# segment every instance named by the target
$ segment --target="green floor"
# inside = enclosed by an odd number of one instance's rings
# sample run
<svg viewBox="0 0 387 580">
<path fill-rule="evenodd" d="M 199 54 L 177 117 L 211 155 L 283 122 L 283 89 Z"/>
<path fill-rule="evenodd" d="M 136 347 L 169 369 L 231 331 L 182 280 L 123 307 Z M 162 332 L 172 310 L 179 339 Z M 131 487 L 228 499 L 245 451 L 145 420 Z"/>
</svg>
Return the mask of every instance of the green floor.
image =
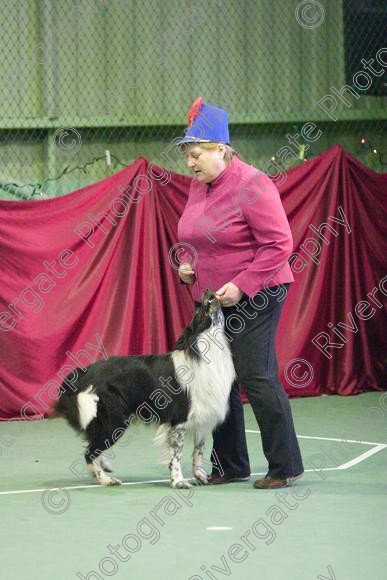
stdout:
<svg viewBox="0 0 387 580">
<path fill-rule="evenodd" d="M 25 433 L 12 439 L 6 423 L 0 423 L 1 469 L 0 502 L 1 524 L 0 539 L 2 550 L 1 577 L 5 579 L 67 580 L 81 578 L 92 580 L 114 576 L 116 580 L 127 578 L 150 580 L 212 580 L 231 576 L 235 579 L 311 580 L 319 578 L 323 580 L 385 580 L 387 576 L 387 395 L 372 393 L 355 397 L 326 397 L 291 400 L 297 431 L 307 472 L 296 488 L 276 492 L 253 490 L 251 482 L 211 487 L 196 487 L 179 495 L 168 487 L 166 466 L 157 464 L 157 449 L 152 446 L 152 431 L 144 430 L 126 447 L 114 447 L 115 474 L 128 485 L 104 489 L 87 480 L 81 481 L 68 467 L 82 457 L 83 444 L 62 419 L 25 424 Z M 253 473 L 264 473 L 266 466 L 261 449 L 259 434 L 248 431 L 247 436 Z M 245 406 L 246 430 L 258 430 L 249 407 Z M 323 453 L 335 445 L 336 460 L 332 461 Z M 186 448 L 186 467 L 189 471 L 190 442 Z M 356 442 L 343 444 L 342 437 Z M 56 487 L 63 488 L 55 493 L 49 490 Z"/>
</svg>

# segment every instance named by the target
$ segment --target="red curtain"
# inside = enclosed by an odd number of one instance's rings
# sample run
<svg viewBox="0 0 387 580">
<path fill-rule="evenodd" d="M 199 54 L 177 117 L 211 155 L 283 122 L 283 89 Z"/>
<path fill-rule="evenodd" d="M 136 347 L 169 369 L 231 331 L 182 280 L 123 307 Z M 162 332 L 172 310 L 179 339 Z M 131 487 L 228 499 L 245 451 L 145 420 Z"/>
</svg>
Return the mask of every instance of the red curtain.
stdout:
<svg viewBox="0 0 387 580">
<path fill-rule="evenodd" d="M 111 177 L 63 197 L 42 201 L 0 202 L 0 260 L 1 276 L 0 299 L 0 419 L 35 418 L 46 415 L 63 377 L 75 366 L 84 366 L 100 358 L 117 354 L 161 353 L 170 349 L 194 312 L 189 287 L 179 284 L 176 270 L 171 265 L 170 249 L 176 242 L 177 223 L 186 201 L 190 178 L 166 172 L 140 157 L 135 163 Z M 387 287 L 383 281 L 386 251 L 385 214 L 386 178 L 364 167 L 337 146 L 322 155 L 288 172 L 284 183 L 279 187 L 293 233 L 295 253 L 292 257 L 295 278 L 286 301 L 278 335 L 278 348 L 282 379 L 289 395 L 315 395 L 323 393 L 353 394 L 369 388 L 382 390 L 385 359 L 384 309 Z M 329 334 L 331 343 L 343 343 L 342 347 L 317 347 L 312 341 L 321 331 Z M 342 333 L 347 342 L 332 332 L 334 328 Z M 370 300 L 366 296 L 381 284 Z M 358 303 L 372 300 L 367 308 Z M 322 226 L 326 222 L 337 235 Z M 337 326 L 340 321 L 348 327 Z"/>
<path fill-rule="evenodd" d="M 337 393 L 341 395 L 357 394 L 368 389 L 386 390 L 387 350 L 386 315 L 387 299 L 387 177 L 377 173 L 364 166 L 338 146 L 334 146 L 321 155 L 289 171 L 285 182 L 279 188 L 292 231 L 296 256 L 291 260 L 295 281 L 290 288 L 279 327 L 278 350 L 284 387 L 291 396 L 299 396 Z M 287 362 L 291 362 L 287 374 L 282 373 Z M 297 369 L 297 358 L 304 359 Z M 337 345 L 324 347 L 327 342 Z M 319 336 L 323 331 L 329 337 Z"/>
</svg>

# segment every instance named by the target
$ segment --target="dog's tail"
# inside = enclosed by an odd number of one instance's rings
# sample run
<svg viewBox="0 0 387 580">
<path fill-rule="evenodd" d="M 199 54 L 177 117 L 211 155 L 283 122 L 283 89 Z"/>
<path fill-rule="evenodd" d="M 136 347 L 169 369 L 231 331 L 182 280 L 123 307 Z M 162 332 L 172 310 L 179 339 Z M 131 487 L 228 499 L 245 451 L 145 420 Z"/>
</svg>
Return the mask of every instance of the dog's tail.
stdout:
<svg viewBox="0 0 387 580">
<path fill-rule="evenodd" d="M 72 375 L 67 376 L 62 384 L 58 401 L 53 405 L 54 416 L 59 417 L 64 417 L 75 430 L 80 431 L 85 431 L 90 422 L 97 416 L 97 407 L 99 398 L 95 391 L 94 386 L 87 381 L 87 377 L 81 375 L 82 369 L 76 369 Z M 76 372 L 76 379 L 71 381 L 67 379 Z"/>
<path fill-rule="evenodd" d="M 97 406 L 99 398 L 97 394 L 95 393 L 94 386 L 90 385 L 86 390 L 82 392 L 77 395 L 77 404 L 79 416 L 79 421 L 81 429 L 85 431 L 89 424 L 97 415 Z"/>
</svg>

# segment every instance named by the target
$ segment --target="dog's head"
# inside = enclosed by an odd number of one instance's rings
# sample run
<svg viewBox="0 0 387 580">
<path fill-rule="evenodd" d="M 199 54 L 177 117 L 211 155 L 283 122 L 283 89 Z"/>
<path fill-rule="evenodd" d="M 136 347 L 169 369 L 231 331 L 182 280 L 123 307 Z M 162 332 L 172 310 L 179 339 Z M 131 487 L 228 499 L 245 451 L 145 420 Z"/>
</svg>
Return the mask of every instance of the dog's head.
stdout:
<svg viewBox="0 0 387 580">
<path fill-rule="evenodd" d="M 190 348 L 200 333 L 212 327 L 212 326 L 224 328 L 224 316 L 222 311 L 221 304 L 212 290 L 206 289 L 202 296 L 201 304 L 196 307 L 194 316 L 189 326 L 184 330 L 182 335 L 177 342 L 175 346 L 176 349 L 183 349 Z"/>
<path fill-rule="evenodd" d="M 224 322 L 224 318 L 221 307 L 221 303 L 216 296 L 215 292 L 207 288 L 202 295 L 202 300 L 200 305 L 196 309 L 195 317 L 197 317 L 198 321 L 207 321 L 208 326 L 205 327 L 208 328 L 212 325 L 217 326 L 223 322 Z"/>
</svg>

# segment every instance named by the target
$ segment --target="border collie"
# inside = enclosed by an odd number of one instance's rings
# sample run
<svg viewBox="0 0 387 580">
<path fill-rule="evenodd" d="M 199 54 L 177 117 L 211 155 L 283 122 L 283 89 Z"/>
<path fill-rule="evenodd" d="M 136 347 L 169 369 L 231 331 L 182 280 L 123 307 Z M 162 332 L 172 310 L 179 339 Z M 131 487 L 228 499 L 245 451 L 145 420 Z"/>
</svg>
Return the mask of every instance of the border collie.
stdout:
<svg viewBox="0 0 387 580">
<path fill-rule="evenodd" d="M 206 289 L 201 303 L 196 309 L 192 321 L 177 341 L 173 351 L 161 355 L 113 356 L 105 360 L 95 362 L 84 370 L 76 369 L 77 377 L 73 382 L 63 382 L 59 398 L 54 407 L 57 416 L 63 416 L 74 429 L 84 436 L 88 444 L 85 455 L 88 470 L 101 485 L 118 485 L 120 481 L 109 476 L 104 470 L 103 453 L 119 439 L 134 419 L 150 424 L 157 424 L 156 440 L 164 449 L 168 456 L 171 484 L 172 488 L 188 488 L 192 486 L 183 477 L 181 463 L 185 432 L 191 430 L 194 440 L 193 463 L 193 476 L 203 484 L 207 484 L 207 475 L 201 467 L 205 438 L 216 426 L 224 421 L 227 413 L 229 396 L 235 373 L 230 347 L 224 331 L 224 317 L 220 303 L 212 291 Z M 143 415 L 151 408 L 147 401 L 157 408 L 157 421 Z"/>
</svg>

